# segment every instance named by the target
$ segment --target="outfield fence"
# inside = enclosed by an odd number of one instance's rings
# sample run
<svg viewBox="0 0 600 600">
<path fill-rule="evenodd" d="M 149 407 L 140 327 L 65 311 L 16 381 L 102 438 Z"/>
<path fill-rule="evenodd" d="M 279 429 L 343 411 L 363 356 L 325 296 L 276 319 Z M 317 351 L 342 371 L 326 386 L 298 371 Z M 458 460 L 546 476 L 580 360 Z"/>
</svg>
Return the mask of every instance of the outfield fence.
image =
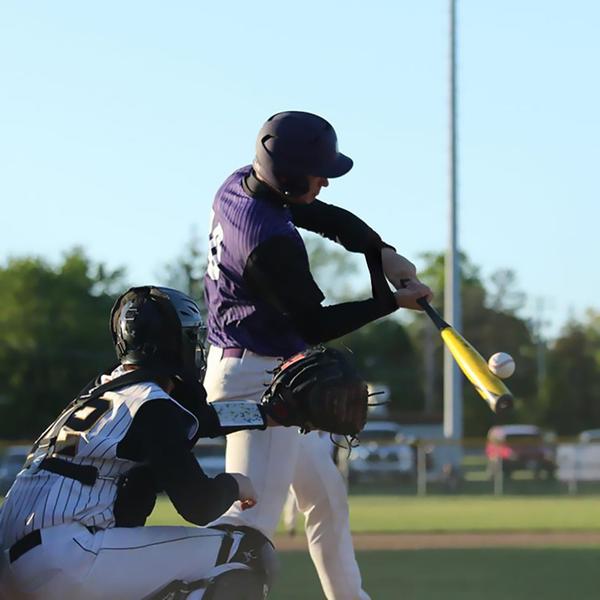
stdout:
<svg viewBox="0 0 600 600">
<path fill-rule="evenodd" d="M 382 444 L 361 444 L 350 451 L 339 447 L 334 454 L 336 462 L 352 493 L 379 493 L 422 496 L 440 494 L 525 495 L 573 495 L 600 494 L 600 443 L 583 443 L 570 439 L 546 441 L 542 445 L 525 440 L 508 446 L 499 445 L 495 447 L 485 440 L 465 440 L 459 443 L 443 439 L 422 439 L 404 443 Z M 6 492 L 22 465 L 28 448 L 28 442 L 15 443 L 0 440 L 0 496 Z M 208 449 L 201 441 L 196 455 L 200 464 L 211 477 L 225 468 L 225 445 L 212 443 Z"/>
<path fill-rule="evenodd" d="M 412 463 L 410 468 L 395 469 L 398 456 L 402 449 L 399 445 L 373 445 L 355 449 L 349 454 L 342 450 L 338 452 L 338 466 L 348 481 L 350 490 L 363 491 L 371 486 L 383 486 L 391 492 L 423 496 L 431 494 L 489 494 L 493 495 L 514 494 L 600 494 L 600 444 L 582 444 L 572 440 L 546 442 L 542 445 L 525 441 L 509 446 L 492 446 L 484 440 L 467 440 L 459 443 L 443 439 L 417 440 L 411 444 Z"/>
</svg>

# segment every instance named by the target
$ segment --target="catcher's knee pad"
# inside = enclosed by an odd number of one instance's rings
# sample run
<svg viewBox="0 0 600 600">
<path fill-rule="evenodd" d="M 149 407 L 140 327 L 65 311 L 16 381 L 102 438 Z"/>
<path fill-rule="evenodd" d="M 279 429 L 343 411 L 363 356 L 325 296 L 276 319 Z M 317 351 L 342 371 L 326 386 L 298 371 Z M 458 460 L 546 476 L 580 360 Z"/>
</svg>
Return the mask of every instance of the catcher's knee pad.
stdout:
<svg viewBox="0 0 600 600">
<path fill-rule="evenodd" d="M 209 571 L 204 578 L 193 581 L 174 580 L 161 589 L 144 598 L 143 600 L 183 600 L 189 597 L 200 597 L 204 600 L 261 600 L 266 597 L 278 568 L 278 563 L 272 543 L 261 533 L 251 527 L 220 525 L 211 528 L 223 531 L 227 534 L 223 539 L 214 568 Z"/>
<path fill-rule="evenodd" d="M 242 536 L 237 546 L 228 557 L 226 563 L 240 563 L 248 567 L 254 573 L 258 575 L 263 584 L 266 594 L 279 570 L 279 562 L 273 546 L 269 539 L 256 529 L 244 526 L 220 525 L 212 527 L 226 532 L 231 536 Z"/>
</svg>

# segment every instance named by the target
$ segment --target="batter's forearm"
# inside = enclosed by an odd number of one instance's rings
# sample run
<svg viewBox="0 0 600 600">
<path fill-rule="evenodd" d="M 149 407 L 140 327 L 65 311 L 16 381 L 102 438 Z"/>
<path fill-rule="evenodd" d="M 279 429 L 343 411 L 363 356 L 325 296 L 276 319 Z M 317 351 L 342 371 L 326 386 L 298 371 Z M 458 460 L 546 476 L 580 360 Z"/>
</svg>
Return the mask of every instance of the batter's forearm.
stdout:
<svg viewBox="0 0 600 600">
<path fill-rule="evenodd" d="M 322 307 L 292 317 L 292 321 L 305 341 L 310 344 L 322 343 L 336 339 L 354 331 L 369 323 L 394 311 L 398 307 L 394 298 L 392 294 L 382 300 L 373 299 L 345 303 Z"/>
<path fill-rule="evenodd" d="M 392 248 L 383 248 L 381 251 L 381 264 L 386 277 L 391 284 L 397 289 L 401 288 L 404 279 L 414 279 L 418 276 L 415 265 L 405 257 L 397 253 Z"/>
</svg>

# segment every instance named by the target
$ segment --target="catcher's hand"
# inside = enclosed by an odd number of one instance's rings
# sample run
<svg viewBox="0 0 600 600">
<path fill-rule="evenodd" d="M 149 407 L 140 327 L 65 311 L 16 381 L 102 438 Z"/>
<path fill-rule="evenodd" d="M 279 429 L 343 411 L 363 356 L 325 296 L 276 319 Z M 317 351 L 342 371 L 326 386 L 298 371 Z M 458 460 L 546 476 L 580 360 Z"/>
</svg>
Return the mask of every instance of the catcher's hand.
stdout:
<svg viewBox="0 0 600 600">
<path fill-rule="evenodd" d="M 285 426 L 297 426 L 305 433 L 314 429 L 342 435 L 357 435 L 364 427 L 367 415 L 368 399 L 367 385 L 343 353 L 337 350 L 320 346 L 300 353 L 287 360 L 275 371 L 273 380 L 263 396 L 262 405 L 265 412 L 275 421 Z"/>
</svg>

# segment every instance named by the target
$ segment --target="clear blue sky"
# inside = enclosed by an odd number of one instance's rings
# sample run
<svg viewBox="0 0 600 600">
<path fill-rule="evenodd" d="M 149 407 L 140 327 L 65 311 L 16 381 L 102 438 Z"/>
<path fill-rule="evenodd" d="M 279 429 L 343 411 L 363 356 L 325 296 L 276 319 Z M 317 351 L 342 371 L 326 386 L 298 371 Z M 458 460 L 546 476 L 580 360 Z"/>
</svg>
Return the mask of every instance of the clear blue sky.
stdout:
<svg viewBox="0 0 600 600">
<path fill-rule="evenodd" d="M 324 191 L 320 198 L 354 210 L 416 264 L 422 251 L 442 251 L 446 242 L 448 145 L 447 126 L 447 1 L 371 1 L 236 2 L 80 1 L 27 2 L 6 0 L 0 8 L 0 199 L 2 208 L 1 263 L 11 256 L 36 254 L 57 262 L 64 250 L 82 244 L 93 259 L 114 266 L 126 265 L 131 283 L 152 283 L 164 264 L 179 254 L 193 226 L 204 233 L 214 192 L 230 171 L 252 160 L 255 135 L 266 116 L 284 109 L 315 111 L 329 119 L 338 131 L 341 150 L 355 159 L 355 169 Z M 460 243 L 485 277 L 501 267 L 515 269 L 520 287 L 533 301 L 543 298 L 551 334 L 572 314 L 579 317 L 587 307 L 600 307 L 600 278 L 592 266 L 599 244 L 600 77 L 600 3 L 590 0 L 459 0 L 459 139 Z"/>
</svg>

